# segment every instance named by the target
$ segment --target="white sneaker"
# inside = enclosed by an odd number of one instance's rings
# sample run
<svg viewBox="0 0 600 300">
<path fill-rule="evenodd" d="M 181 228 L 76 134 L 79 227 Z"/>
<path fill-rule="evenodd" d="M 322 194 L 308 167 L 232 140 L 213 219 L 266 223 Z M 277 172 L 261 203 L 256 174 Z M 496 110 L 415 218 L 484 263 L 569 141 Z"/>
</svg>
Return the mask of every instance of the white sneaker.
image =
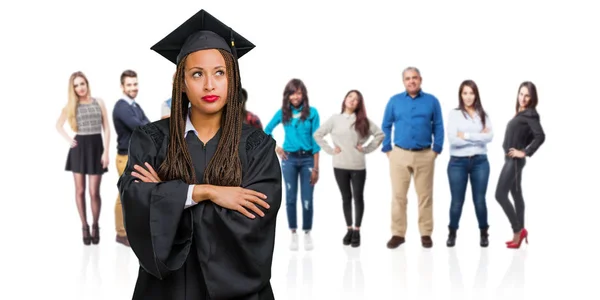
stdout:
<svg viewBox="0 0 600 300">
<path fill-rule="evenodd" d="M 293 232 L 292 235 L 290 247 L 290 250 L 295 251 L 297 251 L 299 247 L 298 242 L 298 234 L 295 232 Z"/>
<path fill-rule="evenodd" d="M 309 232 L 306 232 L 305 235 L 304 240 L 304 244 L 305 250 L 309 251 L 313 249 L 314 248 L 313 243 L 312 237 L 311 236 Z"/>
</svg>

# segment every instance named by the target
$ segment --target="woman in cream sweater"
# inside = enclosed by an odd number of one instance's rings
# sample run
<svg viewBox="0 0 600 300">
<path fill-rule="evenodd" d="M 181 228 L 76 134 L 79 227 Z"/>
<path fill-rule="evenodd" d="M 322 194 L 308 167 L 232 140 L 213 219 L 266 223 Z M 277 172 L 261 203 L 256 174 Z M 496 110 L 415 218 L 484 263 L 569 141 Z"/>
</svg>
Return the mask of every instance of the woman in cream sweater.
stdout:
<svg viewBox="0 0 600 300">
<path fill-rule="evenodd" d="M 325 152 L 333 156 L 333 163 L 335 177 L 342 196 L 343 204 L 343 209 L 347 227 L 347 232 L 343 239 L 343 244 L 357 247 L 361 244 L 359 231 L 364 211 L 364 201 L 363 194 L 366 177 L 366 162 L 365 155 L 377 149 L 381 144 L 384 138 L 384 134 L 380 128 L 367 118 L 362 94 L 356 90 L 351 90 L 346 96 L 342 104 L 341 113 L 331 116 L 314 134 L 314 139 Z M 333 148 L 323 138 L 330 133 L 334 146 Z M 352 218 L 352 198 L 354 198 L 355 216 L 354 224 Z M 374 136 L 370 144 L 364 145 L 369 139 Z"/>
</svg>

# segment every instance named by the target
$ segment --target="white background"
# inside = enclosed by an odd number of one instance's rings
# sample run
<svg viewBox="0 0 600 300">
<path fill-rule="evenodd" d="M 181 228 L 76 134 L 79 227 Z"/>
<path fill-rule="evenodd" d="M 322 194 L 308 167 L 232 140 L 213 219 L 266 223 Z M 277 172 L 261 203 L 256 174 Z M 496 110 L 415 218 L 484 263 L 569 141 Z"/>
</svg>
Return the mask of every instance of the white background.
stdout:
<svg viewBox="0 0 600 300">
<path fill-rule="evenodd" d="M 406 245 L 390 252 L 385 245 L 390 236 L 390 187 L 386 157 L 378 150 L 369 156 L 361 249 L 344 249 L 340 242 L 345 232 L 340 196 L 331 171 L 331 158 L 323 153 L 321 160 L 321 177 L 315 192 L 314 252 L 290 253 L 285 206 L 280 211 L 272 281 L 277 299 L 483 299 L 495 296 L 528 299 L 556 296 L 583 299 L 596 299 L 599 261 L 597 253 L 598 163 L 596 147 L 598 100 L 596 89 L 599 67 L 597 29 L 600 23 L 590 1 L 505 1 L 495 4 L 470 1 L 393 1 L 348 2 L 284 1 L 270 3 L 254 1 L 170 1 L 77 1 L 2 2 L 0 11 L 2 84 L 2 196 L 0 216 L 3 299 L 59 298 L 64 299 L 131 299 L 137 273 L 137 260 L 130 250 L 114 242 L 114 203 L 117 193 L 115 160 L 116 134 L 112 131 L 109 170 L 102 182 L 101 244 L 88 247 L 81 245 L 81 228 L 75 205 L 73 177 L 64 168 L 69 145 L 56 132 L 54 124 L 67 100 L 68 76 L 79 69 L 88 75 L 93 96 L 105 99 L 109 113 L 120 96 L 119 77 L 125 68 L 138 71 L 140 87 L 138 101 L 152 121 L 160 119 L 160 103 L 169 97 L 174 66 L 148 48 L 203 7 L 258 46 L 241 60 L 243 85 L 249 92 L 248 108 L 260 116 L 265 126 L 281 104 L 283 88 L 292 77 L 305 81 L 311 105 L 318 109 L 323 120 L 339 111 L 345 93 L 352 88 L 364 93 L 369 117 L 379 125 L 388 99 L 403 90 L 400 71 L 407 66 L 417 66 L 423 75 L 423 90 L 439 97 L 445 118 L 458 101 L 458 85 L 465 79 L 474 79 L 479 86 L 483 102 L 497 133 L 489 147 L 491 170 L 488 199 L 491 247 L 482 250 L 479 246 L 477 225 L 469 191 L 467 195 L 456 248 L 445 248 L 450 196 L 447 180 L 448 142 L 436 164 L 434 203 L 435 217 L 434 248 L 422 250 L 418 234 L 415 190 L 409 192 L 409 226 Z M 518 85 L 526 79 L 538 85 L 540 116 L 547 140 L 524 168 L 523 185 L 530 245 L 518 250 L 506 249 L 503 242 L 511 237 L 510 225 L 493 195 L 503 160 L 501 147 L 505 125 L 513 114 Z M 280 144 L 284 140 L 281 126 L 273 133 Z"/>
</svg>

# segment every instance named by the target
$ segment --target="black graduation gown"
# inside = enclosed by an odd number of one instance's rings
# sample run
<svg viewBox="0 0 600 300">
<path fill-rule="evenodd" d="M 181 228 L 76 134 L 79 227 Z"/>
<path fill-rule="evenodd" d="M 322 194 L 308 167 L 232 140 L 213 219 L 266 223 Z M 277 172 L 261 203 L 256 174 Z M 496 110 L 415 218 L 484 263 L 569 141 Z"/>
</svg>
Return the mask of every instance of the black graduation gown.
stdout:
<svg viewBox="0 0 600 300">
<path fill-rule="evenodd" d="M 134 182 L 136 178 L 130 175 L 135 164 L 143 166 L 146 161 L 156 170 L 165 159 L 169 134 L 169 118 L 137 128 L 131 136 L 128 161 L 125 171 L 118 181 L 127 235 L 132 249 L 139 260 L 140 268 L 132 299 L 186 300 L 191 299 L 244 299 L 261 300 L 274 299 L 270 282 L 277 213 L 281 204 L 282 189 L 280 164 L 275 152 L 275 141 L 262 131 L 247 125 L 243 126 L 239 153 L 243 170 L 242 187 L 258 191 L 266 195 L 271 209 L 263 209 L 265 216 L 251 219 L 238 212 L 221 207 L 208 200 L 184 210 L 189 185 L 179 179 L 157 183 Z M 215 153 L 220 133 L 204 145 L 191 131 L 186 139 L 194 164 L 197 180 L 201 181 L 207 164 Z"/>
</svg>

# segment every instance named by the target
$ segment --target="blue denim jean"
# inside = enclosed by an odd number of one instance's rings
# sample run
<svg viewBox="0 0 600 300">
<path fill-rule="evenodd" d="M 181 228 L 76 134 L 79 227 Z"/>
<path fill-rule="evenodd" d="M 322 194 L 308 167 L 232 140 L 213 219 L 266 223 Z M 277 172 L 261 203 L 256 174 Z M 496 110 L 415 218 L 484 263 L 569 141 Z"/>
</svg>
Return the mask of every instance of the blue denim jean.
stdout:
<svg viewBox="0 0 600 300">
<path fill-rule="evenodd" d="M 293 230 L 297 229 L 297 216 L 298 182 L 300 182 L 300 187 L 302 214 L 303 221 L 302 228 L 305 232 L 312 229 L 313 215 L 313 195 L 314 187 L 310 182 L 313 166 L 314 168 L 314 157 L 311 155 L 298 155 L 287 152 L 287 159 L 282 161 L 282 171 L 286 187 L 286 206 L 289 228 Z"/>
<path fill-rule="evenodd" d="M 481 230 L 488 228 L 486 199 L 486 195 L 490 171 L 490 166 L 486 155 L 477 155 L 469 157 L 465 157 L 451 156 L 447 170 L 451 194 L 450 217 L 449 229 L 457 230 L 459 227 L 459 223 L 462 212 L 468 182 L 470 181 L 476 216 Z"/>
</svg>

